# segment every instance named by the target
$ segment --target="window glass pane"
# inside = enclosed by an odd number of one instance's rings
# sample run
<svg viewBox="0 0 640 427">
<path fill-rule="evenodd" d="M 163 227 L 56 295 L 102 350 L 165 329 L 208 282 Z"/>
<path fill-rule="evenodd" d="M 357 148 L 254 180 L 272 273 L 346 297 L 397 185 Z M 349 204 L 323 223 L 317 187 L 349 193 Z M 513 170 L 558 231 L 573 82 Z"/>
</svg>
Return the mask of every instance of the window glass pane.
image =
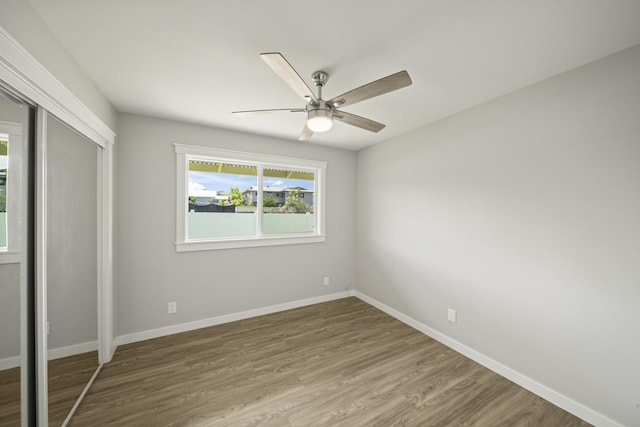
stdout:
<svg viewBox="0 0 640 427">
<path fill-rule="evenodd" d="M 314 211 L 315 201 L 315 177 L 313 172 L 274 168 L 265 168 L 263 172 L 263 234 L 309 233 L 313 232 L 315 227 L 315 215 Z"/>
<path fill-rule="evenodd" d="M 8 135 L 0 134 L 0 248 L 5 249 L 7 246 L 7 184 L 8 168 Z"/>
<path fill-rule="evenodd" d="M 190 160 L 188 167 L 188 190 L 187 239 L 191 240 L 198 239 L 255 236 L 256 232 L 257 174 L 258 170 L 257 166 L 224 163 L 196 160 Z"/>
</svg>

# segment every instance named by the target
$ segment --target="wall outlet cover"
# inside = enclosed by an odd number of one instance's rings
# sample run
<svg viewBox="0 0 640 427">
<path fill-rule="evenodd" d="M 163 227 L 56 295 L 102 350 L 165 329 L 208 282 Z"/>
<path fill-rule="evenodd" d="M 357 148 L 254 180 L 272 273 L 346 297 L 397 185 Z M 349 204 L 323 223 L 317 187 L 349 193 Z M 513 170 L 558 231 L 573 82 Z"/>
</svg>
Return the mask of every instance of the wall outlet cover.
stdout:
<svg viewBox="0 0 640 427">
<path fill-rule="evenodd" d="M 169 302 L 168 305 L 168 313 L 171 314 L 175 314 L 177 311 L 177 302 Z"/>
<path fill-rule="evenodd" d="M 448 321 L 453 322 L 451 323 L 456 323 L 457 319 L 457 315 L 456 311 L 450 308 L 448 310 Z"/>
</svg>

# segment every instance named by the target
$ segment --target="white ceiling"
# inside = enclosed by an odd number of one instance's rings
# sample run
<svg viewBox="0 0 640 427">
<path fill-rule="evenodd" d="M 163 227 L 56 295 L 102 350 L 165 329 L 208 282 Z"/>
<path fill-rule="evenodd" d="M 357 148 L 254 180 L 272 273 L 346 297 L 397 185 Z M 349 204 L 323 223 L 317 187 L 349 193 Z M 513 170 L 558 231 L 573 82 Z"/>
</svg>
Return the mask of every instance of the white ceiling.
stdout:
<svg viewBox="0 0 640 427">
<path fill-rule="evenodd" d="M 378 135 L 337 122 L 329 133 L 315 134 L 311 142 L 355 150 L 388 139 L 522 87 L 640 43 L 640 0 L 334 0 L 316 1 L 284 0 L 29 0 L 118 111 L 148 115 L 279 137 L 296 141 L 305 121 L 304 113 L 245 117 L 231 116 L 231 110 L 301 107 L 305 104 L 259 57 L 259 52 L 281 52 L 313 88 L 310 76 L 315 69 L 330 72 L 330 79 L 324 90 L 325 99 L 406 68 L 413 80 L 412 86 L 343 109 L 388 125 Z"/>
</svg>

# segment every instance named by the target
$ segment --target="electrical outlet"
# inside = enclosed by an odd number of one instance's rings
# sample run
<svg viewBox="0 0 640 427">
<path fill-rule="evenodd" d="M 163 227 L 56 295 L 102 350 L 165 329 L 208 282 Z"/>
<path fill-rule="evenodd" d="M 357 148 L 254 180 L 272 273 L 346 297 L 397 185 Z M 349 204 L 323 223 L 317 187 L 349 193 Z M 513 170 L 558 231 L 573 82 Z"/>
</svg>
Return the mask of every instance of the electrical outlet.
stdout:
<svg viewBox="0 0 640 427">
<path fill-rule="evenodd" d="M 168 303 L 168 313 L 171 314 L 175 314 L 177 311 L 177 302 L 173 301 Z"/>
<path fill-rule="evenodd" d="M 328 276 L 323 278 L 325 279 L 324 280 L 323 285 L 325 286 L 329 286 L 330 280 Z"/>
<path fill-rule="evenodd" d="M 457 319 L 457 314 L 455 310 L 450 308 L 448 310 L 448 321 L 454 323 L 456 323 Z"/>
</svg>

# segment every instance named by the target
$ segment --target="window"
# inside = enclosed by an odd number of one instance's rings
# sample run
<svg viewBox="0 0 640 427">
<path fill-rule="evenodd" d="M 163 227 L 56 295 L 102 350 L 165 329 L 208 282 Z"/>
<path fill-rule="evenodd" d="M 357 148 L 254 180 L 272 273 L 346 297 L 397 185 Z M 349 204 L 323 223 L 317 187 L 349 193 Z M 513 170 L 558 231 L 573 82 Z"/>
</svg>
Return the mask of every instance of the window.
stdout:
<svg viewBox="0 0 640 427">
<path fill-rule="evenodd" d="M 0 134 L 0 250 L 7 248 L 7 187 L 8 165 L 8 134 Z"/>
<path fill-rule="evenodd" d="M 21 125 L 7 122 L 0 122 L 0 253 L 14 253 L 20 250 L 21 234 L 21 199 L 20 195 L 23 181 L 21 164 L 22 164 L 22 147 Z"/>
<path fill-rule="evenodd" d="M 177 219 L 176 248 L 177 252 L 202 250 L 320 242 L 324 242 L 324 184 L 326 163 L 322 162 L 223 150 L 175 144 L 177 164 Z"/>
</svg>

